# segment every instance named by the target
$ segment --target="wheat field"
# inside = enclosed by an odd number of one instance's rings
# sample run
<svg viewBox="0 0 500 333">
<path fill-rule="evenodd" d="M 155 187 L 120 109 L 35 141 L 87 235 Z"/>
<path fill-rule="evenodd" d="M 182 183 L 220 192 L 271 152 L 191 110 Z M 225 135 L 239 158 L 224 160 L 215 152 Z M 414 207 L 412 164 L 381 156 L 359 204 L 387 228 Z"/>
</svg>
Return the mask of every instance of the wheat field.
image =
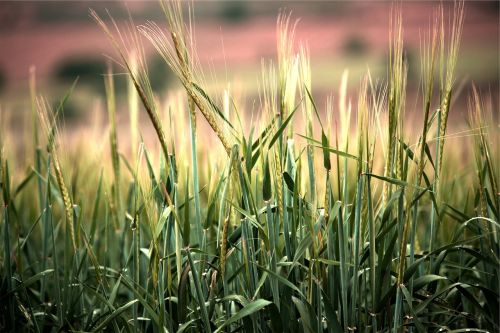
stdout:
<svg viewBox="0 0 500 333">
<path fill-rule="evenodd" d="M 346 87 L 348 75 L 342 75 L 339 93 L 322 105 L 316 104 L 308 48 L 294 40 L 296 13 L 282 12 L 277 19 L 277 59 L 263 59 L 259 83 L 258 113 L 245 113 L 242 101 L 233 90 L 212 86 L 196 53 L 192 3 L 162 0 L 159 4 L 168 24 L 131 22 L 127 30 L 115 23 L 110 13 L 89 12 L 116 51 L 104 76 L 106 103 L 90 117 L 96 120 L 79 127 L 79 136 L 65 129 L 60 116 L 78 85 L 77 80 L 55 106 L 37 87 L 34 69 L 30 80 L 31 112 L 23 121 L 27 135 L 15 135 L 19 119 L 1 109 L 0 158 L 2 201 L 0 231 L 0 332 L 499 332 L 499 147 L 498 106 L 473 84 L 459 92 L 467 95 L 467 114 L 450 130 L 449 117 L 457 106 L 455 69 L 460 60 L 460 44 L 466 3 L 456 2 L 449 13 L 437 3 L 427 29 L 423 29 L 419 55 L 420 71 L 418 76 L 419 102 L 412 118 L 406 94 L 409 77 L 404 45 L 404 20 L 397 2 L 391 14 L 387 77 L 375 78 L 367 69 L 351 105 Z M 182 85 L 182 90 L 169 92 L 167 100 L 158 99 L 152 88 L 143 44 L 150 43 Z M 115 91 L 115 74 L 125 72 L 128 86 L 125 102 Z M 117 104 L 126 105 L 127 127 L 117 125 Z M 148 122 L 146 129 L 139 122 L 140 117 Z"/>
</svg>

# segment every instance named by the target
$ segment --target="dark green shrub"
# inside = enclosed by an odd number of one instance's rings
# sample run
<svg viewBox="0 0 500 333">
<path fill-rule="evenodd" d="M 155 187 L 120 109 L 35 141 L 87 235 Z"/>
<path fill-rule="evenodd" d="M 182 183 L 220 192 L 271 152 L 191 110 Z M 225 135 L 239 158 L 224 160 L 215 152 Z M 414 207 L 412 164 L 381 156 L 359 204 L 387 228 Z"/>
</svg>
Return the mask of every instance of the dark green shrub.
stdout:
<svg viewBox="0 0 500 333">
<path fill-rule="evenodd" d="M 343 47 L 344 52 L 349 55 L 354 56 L 358 56 L 362 55 L 366 53 L 368 49 L 368 46 L 366 42 L 362 37 L 355 35 L 350 35 L 345 41 Z"/>
<path fill-rule="evenodd" d="M 154 56 L 151 60 L 149 65 L 148 72 L 150 80 L 152 87 L 155 91 L 159 92 L 167 87 L 172 80 L 173 74 L 168 66 L 167 66 L 162 58 L 158 56 Z"/>
<path fill-rule="evenodd" d="M 222 9 L 220 15 L 226 21 L 235 23 L 243 21 L 247 18 L 248 14 L 248 10 L 247 5 L 244 1 L 227 1 L 222 3 Z"/>
<path fill-rule="evenodd" d="M 104 87 L 103 82 L 103 74 L 106 73 L 106 64 L 101 60 L 92 57 L 86 58 L 79 57 L 77 58 L 71 58 L 64 60 L 59 64 L 57 66 L 54 72 L 54 76 L 63 83 L 66 84 L 73 82 L 79 76 L 79 85 L 87 85 L 93 88 L 97 91 L 102 92 Z"/>
</svg>

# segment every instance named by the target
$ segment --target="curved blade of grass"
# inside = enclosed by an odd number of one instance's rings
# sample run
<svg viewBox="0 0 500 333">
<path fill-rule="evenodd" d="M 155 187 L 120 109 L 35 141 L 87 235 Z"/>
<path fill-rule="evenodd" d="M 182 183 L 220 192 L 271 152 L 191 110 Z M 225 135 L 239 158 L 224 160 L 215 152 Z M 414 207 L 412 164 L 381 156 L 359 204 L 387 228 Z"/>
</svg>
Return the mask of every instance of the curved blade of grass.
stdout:
<svg viewBox="0 0 500 333">
<path fill-rule="evenodd" d="M 292 296 L 292 300 L 296 307 L 299 312 L 304 330 L 304 332 L 313 333 L 319 332 L 316 325 L 317 321 L 314 314 L 310 304 L 306 303 L 301 300 L 297 298 Z"/>
<path fill-rule="evenodd" d="M 272 302 L 262 299 L 258 299 L 247 304 L 239 311 L 232 316 L 220 326 L 217 329 L 214 333 L 222 332 L 225 327 L 244 318 L 245 317 L 256 313 L 263 308 L 269 305 Z"/>
<path fill-rule="evenodd" d="M 185 252 L 187 255 L 195 287 L 195 291 L 198 305 L 200 307 L 201 315 L 201 319 L 203 323 L 206 332 L 211 332 L 211 328 L 209 319 L 207 309 L 205 305 L 205 301 L 202 290 L 201 285 L 197 271 L 192 257 L 189 248 L 185 248 Z"/>
<path fill-rule="evenodd" d="M 229 120 L 225 117 L 223 113 L 220 109 L 209 96 L 200 86 L 193 82 L 192 84 L 196 91 L 201 94 L 201 95 L 209 104 L 216 112 L 219 117 L 232 129 L 235 130 L 235 129 Z"/>
<path fill-rule="evenodd" d="M 120 315 L 131 307 L 139 301 L 135 298 L 134 300 L 127 302 L 127 303 L 111 312 L 109 316 L 104 319 L 92 332 L 98 332 L 104 329 L 108 324 L 109 323 L 118 316 Z M 138 323 L 134 323 L 135 326 Z"/>
<path fill-rule="evenodd" d="M 288 124 L 292 119 L 293 116 L 298 109 L 302 101 L 298 103 L 298 104 L 294 109 L 287 117 L 282 123 L 280 127 L 279 127 L 270 141 L 268 145 L 268 149 L 270 149 L 274 144 L 281 136 L 281 135 L 286 128 Z"/>
<path fill-rule="evenodd" d="M 298 293 L 298 294 L 302 299 L 306 299 L 304 295 L 298 287 L 282 276 L 262 266 L 258 265 L 256 265 L 258 268 L 266 272 L 274 278 L 276 279 L 282 284 L 288 287 Z"/>
<path fill-rule="evenodd" d="M 316 144 L 310 145 L 313 147 L 319 148 L 321 149 L 337 155 L 358 161 L 359 157 L 340 150 L 338 149 L 332 148 L 334 147 L 325 146 L 324 143 L 314 139 L 308 136 L 296 133 L 295 134 Z"/>
</svg>

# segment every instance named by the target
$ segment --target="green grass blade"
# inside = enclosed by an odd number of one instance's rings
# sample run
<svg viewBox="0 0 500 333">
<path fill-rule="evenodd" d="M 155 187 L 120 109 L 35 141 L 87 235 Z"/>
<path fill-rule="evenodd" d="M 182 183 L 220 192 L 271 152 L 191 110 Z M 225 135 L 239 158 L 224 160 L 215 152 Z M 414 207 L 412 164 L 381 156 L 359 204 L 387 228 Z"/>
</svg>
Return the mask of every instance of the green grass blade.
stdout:
<svg viewBox="0 0 500 333">
<path fill-rule="evenodd" d="M 263 299 L 260 299 L 253 301 L 244 306 L 241 310 L 234 314 L 230 319 L 226 321 L 220 326 L 217 329 L 214 333 L 222 332 L 225 327 L 244 318 L 244 317 L 249 316 L 259 311 L 263 308 L 271 304 L 271 302 Z"/>
</svg>

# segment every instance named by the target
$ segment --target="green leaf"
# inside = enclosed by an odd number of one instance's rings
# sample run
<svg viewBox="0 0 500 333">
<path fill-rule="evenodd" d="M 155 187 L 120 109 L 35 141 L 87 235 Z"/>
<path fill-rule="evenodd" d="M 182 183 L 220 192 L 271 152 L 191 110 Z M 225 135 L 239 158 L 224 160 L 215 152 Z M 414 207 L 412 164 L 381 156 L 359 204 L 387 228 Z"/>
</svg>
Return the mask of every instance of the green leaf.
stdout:
<svg viewBox="0 0 500 333">
<path fill-rule="evenodd" d="M 223 113 L 220 109 L 206 93 L 200 86 L 193 82 L 192 84 L 193 86 L 202 96 L 209 104 L 212 108 L 230 128 L 234 130 L 234 128 L 230 121 L 226 119 Z"/>
<path fill-rule="evenodd" d="M 291 192 L 294 192 L 294 188 L 295 188 L 294 182 L 292 178 L 289 173 L 285 171 L 283 174 L 283 177 L 286 184 L 288 188 Z"/>
<path fill-rule="evenodd" d="M 331 170 L 331 164 L 328 147 L 329 146 L 329 142 L 327 137 L 323 130 L 322 132 L 321 135 L 322 142 L 323 158 L 323 164 L 325 169 L 329 171 Z"/>
<path fill-rule="evenodd" d="M 431 274 L 428 275 L 425 275 L 418 278 L 414 280 L 413 289 L 414 287 L 413 292 L 415 292 L 419 290 L 425 286 L 433 282 L 441 280 L 447 280 L 447 278 L 442 276 Z"/>
<path fill-rule="evenodd" d="M 429 148 L 428 144 L 426 142 L 425 147 L 425 152 L 434 170 L 435 170 L 435 166 L 432 158 L 432 155 Z"/>
<path fill-rule="evenodd" d="M 257 312 L 263 308 L 271 304 L 271 302 L 263 299 L 259 299 L 249 303 L 245 306 L 239 311 L 232 316 L 219 327 L 217 329 L 214 333 L 222 332 L 225 327 L 231 324 L 240 320 L 245 317 L 253 314 Z"/>
<path fill-rule="evenodd" d="M 257 265 L 258 268 L 268 273 L 274 278 L 278 280 L 281 284 L 283 284 L 293 290 L 297 292 L 301 297 L 305 299 L 305 297 L 298 287 L 292 283 L 290 281 L 279 274 L 276 273 L 264 267 Z"/>
<path fill-rule="evenodd" d="M 297 135 L 314 143 L 313 147 L 319 148 L 325 150 L 325 149 L 329 152 L 337 155 L 358 161 L 360 159 L 356 156 L 348 153 L 334 148 L 332 147 L 326 146 L 321 142 L 305 135 L 297 134 Z"/>
<path fill-rule="evenodd" d="M 401 290 L 406 300 L 411 313 L 413 322 L 417 328 L 418 332 L 423 332 L 426 330 L 425 329 L 418 317 L 413 307 L 413 298 L 409 291 L 408 290 L 404 285 L 401 285 Z"/>
<path fill-rule="evenodd" d="M 286 128 L 288 124 L 291 120 L 293 116 L 298 109 L 300 105 L 300 102 L 295 108 L 288 116 L 285 120 L 281 125 L 281 126 L 276 132 L 272 138 L 268 146 L 268 148 L 269 150 L 278 139 Z"/>
<path fill-rule="evenodd" d="M 13 197 L 14 198 L 28 185 L 30 181 L 36 174 L 34 170 L 31 170 L 26 178 L 19 184 L 14 192 Z"/>
<path fill-rule="evenodd" d="M 370 173 L 365 173 L 364 175 L 370 176 L 396 185 L 403 186 L 405 187 L 409 185 L 407 182 L 397 179 L 389 177 L 382 176 Z"/>
<path fill-rule="evenodd" d="M 122 306 L 111 312 L 110 315 L 105 318 L 100 324 L 100 325 L 95 328 L 92 332 L 98 332 L 104 329 L 108 324 L 110 322 L 115 318 L 120 315 L 133 305 L 138 302 L 138 299 L 133 299 L 135 300 L 130 301 Z"/>
<path fill-rule="evenodd" d="M 305 90 L 307 94 L 308 98 L 310 101 L 313 107 L 313 109 L 317 118 L 321 128 L 323 129 L 323 125 L 321 121 L 317 107 L 313 98 L 311 94 L 311 93 L 306 85 L 304 85 Z"/>
<path fill-rule="evenodd" d="M 187 255 L 194 283 L 197 301 L 200 308 L 202 321 L 205 327 L 206 332 L 211 332 L 210 321 L 209 321 L 207 309 L 205 305 L 205 300 L 203 292 L 201 287 L 201 283 L 192 256 L 188 247 L 185 251 Z"/>
<path fill-rule="evenodd" d="M 268 201 L 270 200 L 272 195 L 271 182 L 271 178 L 268 158 L 266 158 L 265 165 L 264 177 L 263 182 L 263 197 L 264 201 Z"/>
<path fill-rule="evenodd" d="M 190 241 L 190 221 L 191 223 L 190 216 L 189 194 L 189 186 L 186 186 L 185 192 L 184 209 L 184 218 L 182 231 L 183 237 L 183 244 L 184 246 L 188 246 Z M 190 184 L 189 183 L 189 173 L 187 173 L 187 178 L 186 185 Z"/>
<path fill-rule="evenodd" d="M 153 235 L 155 240 L 157 240 L 160 235 L 160 234 L 164 227 L 165 223 L 172 212 L 174 208 L 173 206 L 168 206 L 163 209 L 163 210 L 157 223 L 155 227 L 154 235 Z"/>
<path fill-rule="evenodd" d="M 316 323 L 315 316 L 312 312 L 311 309 L 310 304 L 306 304 L 301 300 L 293 296 L 292 295 L 292 300 L 296 307 L 299 312 L 304 330 L 304 332 L 312 333 L 316 333 L 317 332 L 316 327 L 310 326 L 315 324 Z"/>
</svg>

